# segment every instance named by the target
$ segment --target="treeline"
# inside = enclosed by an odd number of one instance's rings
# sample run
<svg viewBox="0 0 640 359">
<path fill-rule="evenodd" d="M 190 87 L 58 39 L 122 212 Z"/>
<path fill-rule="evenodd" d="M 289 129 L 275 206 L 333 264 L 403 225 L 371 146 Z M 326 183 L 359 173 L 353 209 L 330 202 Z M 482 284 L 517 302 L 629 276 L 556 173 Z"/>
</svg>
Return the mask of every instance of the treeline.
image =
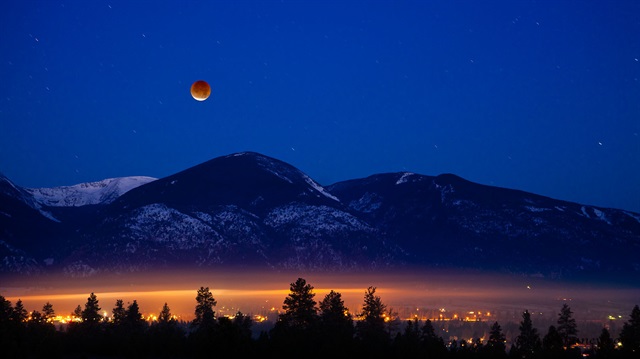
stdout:
<svg viewBox="0 0 640 359">
<path fill-rule="evenodd" d="M 570 307 L 566 303 L 562 306 L 555 325 L 551 325 L 543 336 L 534 326 L 528 310 L 523 311 L 518 334 L 507 349 L 507 341 L 499 323 L 493 322 L 487 339 L 461 340 L 444 340 L 436 331 L 431 320 L 407 320 L 398 325 L 399 320 L 376 293 L 376 287 L 366 288 L 361 310 L 353 315 L 345 306 L 340 293 L 332 290 L 318 303 L 315 299 L 314 287 L 299 277 L 290 287 L 290 292 L 283 302 L 282 311 L 272 327 L 253 336 L 252 327 L 255 323 L 249 315 L 238 312 L 232 317 L 216 316 L 215 307 L 217 303 L 208 287 L 202 287 L 196 292 L 195 318 L 189 322 L 178 322 L 166 302 L 155 320 L 150 323 L 143 318 L 136 299 L 126 307 L 121 299 L 117 299 L 110 319 L 106 320 L 96 294 L 91 293 L 83 307 L 79 305 L 72 314 L 80 319 L 58 329 L 54 324 L 55 310 L 48 301 L 40 311 L 27 312 L 20 300 L 13 304 L 0 295 L 0 349 L 2 358 L 209 358 L 225 356 L 270 355 L 285 355 L 295 357 L 360 357 L 473 358 L 580 358 L 584 356 L 595 358 L 640 358 L 640 308 L 636 304 L 617 338 L 613 338 L 607 328 L 603 327 L 597 346 L 584 348 L 578 345 L 578 329 Z"/>
</svg>

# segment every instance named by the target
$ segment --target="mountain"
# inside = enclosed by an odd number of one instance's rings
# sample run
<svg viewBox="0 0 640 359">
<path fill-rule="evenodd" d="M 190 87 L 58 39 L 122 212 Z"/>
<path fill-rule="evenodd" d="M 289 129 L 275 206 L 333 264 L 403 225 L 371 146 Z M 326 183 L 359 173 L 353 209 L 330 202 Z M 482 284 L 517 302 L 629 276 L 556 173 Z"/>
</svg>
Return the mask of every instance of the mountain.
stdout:
<svg viewBox="0 0 640 359">
<path fill-rule="evenodd" d="M 141 176 L 133 176 L 129 177 L 111 178 L 95 182 L 83 183 L 71 186 L 64 186 L 49 188 L 25 188 L 26 192 L 30 193 L 35 201 L 44 206 L 57 207 L 74 207 L 92 204 L 107 204 L 112 202 L 123 194 L 134 188 L 152 181 L 156 180 L 156 178 Z"/>
<path fill-rule="evenodd" d="M 367 222 L 373 223 L 399 246 L 411 254 L 407 261 L 420 265 L 428 263 L 455 268 L 465 267 L 558 278 L 570 276 L 592 277 L 634 276 L 640 272 L 640 215 L 628 211 L 590 206 L 558 200 L 522 191 L 483 185 L 468 181 L 452 174 L 445 174 L 434 177 L 410 173 L 388 173 L 337 183 L 326 188 L 339 198 Z"/>
<path fill-rule="evenodd" d="M 54 189 L 23 189 L 0 176 L 0 254 L 2 261 L 0 272 L 11 273 L 61 272 L 71 276 L 88 276 L 99 273 L 142 271 L 164 268 L 260 268 L 265 270 L 308 269 L 327 271 L 388 270 L 400 268 L 437 268 L 497 271 L 552 278 L 634 278 L 640 271 L 640 214 L 622 210 L 596 207 L 558 200 L 521 191 L 477 184 L 451 174 L 432 176 L 410 173 L 384 173 L 323 186 L 295 167 L 276 159 L 254 152 L 242 152 L 216 158 L 165 178 L 134 177 Z"/>
</svg>

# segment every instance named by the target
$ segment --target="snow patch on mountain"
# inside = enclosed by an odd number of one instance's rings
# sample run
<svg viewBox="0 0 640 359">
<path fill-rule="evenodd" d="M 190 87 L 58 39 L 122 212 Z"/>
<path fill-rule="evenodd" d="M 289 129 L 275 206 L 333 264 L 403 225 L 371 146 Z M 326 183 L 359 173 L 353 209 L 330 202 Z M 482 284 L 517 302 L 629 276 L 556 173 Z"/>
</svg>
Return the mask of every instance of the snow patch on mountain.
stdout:
<svg viewBox="0 0 640 359">
<path fill-rule="evenodd" d="M 592 208 L 593 211 L 597 217 L 599 219 L 605 222 L 610 225 L 612 224 L 610 220 L 609 220 L 604 212 L 596 208 Z"/>
<path fill-rule="evenodd" d="M 130 177 L 123 177 L 106 179 L 101 181 L 84 183 L 68 186 L 64 186 L 49 188 L 25 188 L 26 191 L 32 195 L 36 202 L 46 206 L 55 207 L 63 206 L 68 207 L 72 206 L 76 207 L 80 206 L 96 204 L 107 204 L 112 202 L 120 196 L 134 188 L 156 180 L 156 178 L 141 176 L 132 176 Z"/>
<path fill-rule="evenodd" d="M 398 185 L 404 183 L 405 183 L 408 181 L 408 177 L 409 177 L 415 174 L 410 172 L 404 172 L 400 178 L 399 178 L 395 184 Z"/>
<path fill-rule="evenodd" d="M 338 202 L 340 202 L 340 200 L 339 199 L 328 192 L 321 186 L 307 175 L 303 175 L 306 182 L 314 189 L 322 194 L 328 198 L 329 198 Z"/>
<path fill-rule="evenodd" d="M 623 213 L 630 217 L 634 219 L 639 223 L 640 223 L 640 216 L 637 216 L 639 215 L 627 211 L 623 211 Z"/>
<path fill-rule="evenodd" d="M 366 192 L 363 196 L 356 200 L 349 202 L 349 207 L 357 211 L 365 213 L 370 213 L 374 212 L 380 208 L 382 204 L 382 197 L 375 193 Z"/>
<path fill-rule="evenodd" d="M 301 204 L 293 204 L 279 207 L 271 211 L 264 220 L 264 223 L 273 228 L 278 228 L 295 224 L 297 229 L 308 234 L 327 233 L 333 233 L 343 231 L 363 230 L 370 232 L 374 230 L 366 223 L 351 214 L 326 206 L 313 206 Z"/>
<path fill-rule="evenodd" d="M 174 249 L 190 249 L 200 246 L 206 240 L 211 240 L 218 241 L 222 239 L 220 235 L 209 225 L 205 223 L 200 219 L 178 211 L 163 204 L 156 203 L 138 208 L 134 212 L 128 221 L 127 226 L 132 239 L 141 241 L 160 242 L 164 242 Z M 132 243 L 127 249 L 130 250 L 135 250 L 136 245 Z"/>
</svg>

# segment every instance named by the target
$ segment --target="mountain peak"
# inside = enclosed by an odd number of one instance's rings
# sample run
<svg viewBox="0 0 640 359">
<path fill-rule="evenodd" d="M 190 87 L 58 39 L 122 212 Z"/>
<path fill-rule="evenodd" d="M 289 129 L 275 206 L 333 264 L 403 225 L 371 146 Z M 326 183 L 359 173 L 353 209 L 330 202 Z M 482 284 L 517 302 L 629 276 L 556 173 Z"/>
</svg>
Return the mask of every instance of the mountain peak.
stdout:
<svg viewBox="0 0 640 359">
<path fill-rule="evenodd" d="M 25 190 L 31 194 L 38 203 L 52 207 L 75 207 L 96 204 L 107 204 L 112 202 L 120 196 L 134 188 L 156 180 L 156 178 L 143 176 L 124 177 L 110 178 L 99 181 L 83 183 L 70 186 L 62 186 L 50 188 L 26 188 Z"/>
<path fill-rule="evenodd" d="M 340 202 L 332 195 L 306 174 L 289 164 L 274 158 L 255 152 L 237 152 L 229 155 L 218 157 L 135 189 L 120 198 L 134 206 L 150 204 L 149 200 L 162 200 L 162 203 L 176 205 L 198 203 L 212 205 L 226 205 L 231 203 L 245 207 L 261 207 L 262 203 L 272 205 L 294 200 L 312 203 Z"/>
</svg>

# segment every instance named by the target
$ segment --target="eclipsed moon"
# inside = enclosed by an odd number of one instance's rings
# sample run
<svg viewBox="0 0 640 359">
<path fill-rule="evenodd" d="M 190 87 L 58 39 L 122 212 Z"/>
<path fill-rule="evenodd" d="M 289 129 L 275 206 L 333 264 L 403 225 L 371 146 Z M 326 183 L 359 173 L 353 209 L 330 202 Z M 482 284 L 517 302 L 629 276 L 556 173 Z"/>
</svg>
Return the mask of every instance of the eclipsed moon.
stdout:
<svg viewBox="0 0 640 359">
<path fill-rule="evenodd" d="M 198 101 L 203 101 L 207 99 L 210 95 L 211 93 L 211 88 L 209 84 L 205 81 L 201 80 L 197 80 L 199 81 L 194 82 L 191 87 L 191 94 L 194 99 Z"/>
</svg>

